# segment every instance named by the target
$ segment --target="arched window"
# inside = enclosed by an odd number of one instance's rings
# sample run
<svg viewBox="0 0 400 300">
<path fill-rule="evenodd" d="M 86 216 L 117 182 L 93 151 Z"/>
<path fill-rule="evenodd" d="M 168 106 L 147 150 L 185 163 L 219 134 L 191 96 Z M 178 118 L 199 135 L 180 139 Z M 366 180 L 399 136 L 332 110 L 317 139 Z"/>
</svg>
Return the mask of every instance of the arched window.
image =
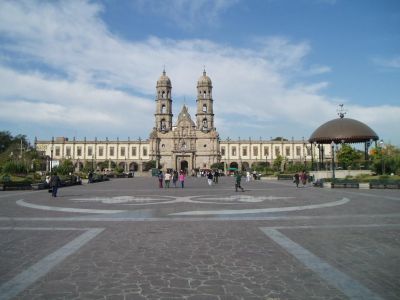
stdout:
<svg viewBox="0 0 400 300">
<path fill-rule="evenodd" d="M 166 113 L 166 106 L 163 104 L 161 108 L 161 113 L 164 113 L 162 114 Z"/>
<path fill-rule="evenodd" d="M 202 122 L 203 125 L 203 129 L 207 129 L 208 127 L 207 119 L 205 117 Z"/>
<path fill-rule="evenodd" d="M 207 105 L 205 104 L 203 104 L 202 110 L 203 112 L 207 112 Z"/>
<path fill-rule="evenodd" d="M 162 119 L 160 122 L 160 126 L 161 130 L 166 130 L 166 123 L 165 119 Z"/>
<path fill-rule="evenodd" d="M 203 94 L 203 99 L 207 98 L 206 97 L 206 91 L 204 91 Z"/>
<path fill-rule="evenodd" d="M 162 91 L 162 98 L 165 99 L 165 91 Z"/>
</svg>

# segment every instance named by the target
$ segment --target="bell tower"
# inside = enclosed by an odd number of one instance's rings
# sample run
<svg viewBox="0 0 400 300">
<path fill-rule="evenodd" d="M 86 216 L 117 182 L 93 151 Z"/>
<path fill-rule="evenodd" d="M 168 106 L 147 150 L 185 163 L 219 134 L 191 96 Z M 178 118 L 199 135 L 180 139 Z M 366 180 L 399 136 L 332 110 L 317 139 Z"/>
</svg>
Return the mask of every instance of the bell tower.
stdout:
<svg viewBox="0 0 400 300">
<path fill-rule="evenodd" d="M 171 93 L 172 87 L 171 82 L 164 69 L 163 73 L 160 77 L 157 82 L 156 89 L 157 94 L 156 96 L 156 100 L 155 127 L 158 132 L 167 132 L 172 130 L 172 120 L 173 116 L 172 111 L 172 102 Z"/>
<path fill-rule="evenodd" d="M 212 83 L 210 78 L 206 74 L 205 69 L 203 72 L 203 76 L 200 77 L 197 83 L 197 101 L 196 99 L 197 104 L 196 123 L 197 129 L 202 131 L 207 132 L 214 129 L 214 115 L 213 110 L 212 87 Z"/>
</svg>

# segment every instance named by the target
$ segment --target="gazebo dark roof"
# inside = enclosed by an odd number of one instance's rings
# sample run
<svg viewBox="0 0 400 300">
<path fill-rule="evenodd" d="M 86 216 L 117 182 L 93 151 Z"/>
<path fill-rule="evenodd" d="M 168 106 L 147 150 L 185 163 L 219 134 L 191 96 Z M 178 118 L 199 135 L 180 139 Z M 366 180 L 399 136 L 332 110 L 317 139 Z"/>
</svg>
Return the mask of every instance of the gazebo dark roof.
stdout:
<svg viewBox="0 0 400 300">
<path fill-rule="evenodd" d="M 322 125 L 313 132 L 309 139 L 309 142 L 312 143 L 316 142 L 322 144 L 329 144 L 333 141 L 336 143 L 346 142 L 344 143 L 356 143 L 367 142 L 371 140 L 371 139 L 375 141 L 379 139 L 378 135 L 367 125 L 359 121 L 353 119 L 345 118 L 341 117 L 327 122 Z"/>
</svg>

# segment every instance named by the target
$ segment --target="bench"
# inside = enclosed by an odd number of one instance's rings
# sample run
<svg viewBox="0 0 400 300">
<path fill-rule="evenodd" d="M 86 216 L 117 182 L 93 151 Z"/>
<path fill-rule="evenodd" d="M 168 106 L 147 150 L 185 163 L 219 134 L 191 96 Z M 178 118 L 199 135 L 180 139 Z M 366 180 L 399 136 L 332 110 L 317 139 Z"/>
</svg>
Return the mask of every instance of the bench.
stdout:
<svg viewBox="0 0 400 300">
<path fill-rule="evenodd" d="M 32 189 L 36 190 L 40 190 L 49 188 L 49 185 L 45 182 L 41 182 L 39 183 L 31 184 Z"/>
<path fill-rule="evenodd" d="M 332 182 L 331 183 L 331 188 L 359 188 L 359 182 L 350 180 L 336 180 Z"/>
<path fill-rule="evenodd" d="M 293 180 L 293 176 L 295 175 L 292 174 L 279 174 L 277 178 L 279 180 Z"/>
<path fill-rule="evenodd" d="M 8 181 L 10 182 L 6 182 L 0 183 L 0 189 L 4 191 L 7 190 L 27 190 L 32 189 L 31 184 L 31 182 L 25 181 L 16 182 L 12 181 Z"/>
<path fill-rule="evenodd" d="M 369 184 L 370 189 L 400 189 L 400 181 L 394 180 L 371 180 Z"/>
</svg>

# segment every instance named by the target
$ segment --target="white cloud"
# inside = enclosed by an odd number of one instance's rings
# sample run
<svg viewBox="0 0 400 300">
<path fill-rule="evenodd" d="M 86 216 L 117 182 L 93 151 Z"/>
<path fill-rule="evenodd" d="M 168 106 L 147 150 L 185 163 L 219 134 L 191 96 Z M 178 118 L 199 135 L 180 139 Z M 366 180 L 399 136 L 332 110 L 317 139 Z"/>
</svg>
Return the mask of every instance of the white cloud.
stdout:
<svg viewBox="0 0 400 300">
<path fill-rule="evenodd" d="M 200 76 L 204 65 L 214 84 L 214 111 L 216 115 L 216 126 L 222 136 L 247 136 L 259 137 L 282 136 L 299 138 L 303 136 L 307 137 L 322 123 L 335 117 L 336 107 L 343 99 L 330 99 L 322 93 L 329 83 L 323 81 L 308 83 L 302 82 L 305 76 L 309 82 L 312 75 L 331 71 L 328 66 L 306 66 L 304 60 L 311 51 L 310 43 L 303 41 L 295 43 L 284 37 L 273 37 L 258 39 L 254 48 L 236 48 L 200 39 L 180 40 L 153 37 L 140 41 L 128 41 L 112 35 L 100 18 L 101 6 L 84 2 L 25 2 L 4 2 L 0 2 L 0 36 L 5 37 L 9 42 L 0 46 L 2 52 L 0 70 L 0 105 L 7 108 L 0 110 L 0 116 L 3 124 L 26 123 L 27 132 L 44 123 L 51 123 L 53 131 L 70 127 L 78 128 L 80 135 L 114 136 L 148 136 L 154 124 L 154 98 L 156 81 L 160 75 L 164 64 L 172 81 L 175 117 L 180 112 L 179 104 L 185 95 L 188 106 L 194 105 L 196 94 L 196 81 Z M 400 140 L 393 124 L 399 124 L 394 115 L 400 107 L 377 106 L 369 108 L 348 105 L 352 117 L 356 117 L 361 121 L 368 121 L 378 134 L 383 128 Z M 384 118 L 372 118 L 375 111 L 388 115 Z M 46 69 L 57 70 L 55 75 Z M 16 110 L 15 118 L 9 117 Z M 195 114 L 192 108 L 190 112 L 193 118 Z"/>
<path fill-rule="evenodd" d="M 35 135 L 40 134 L 31 127 L 47 125 L 49 130 L 67 127 L 72 128 L 69 133 L 94 129 L 100 133 L 113 133 L 117 135 L 120 128 L 128 127 L 131 133 L 138 136 L 142 134 L 142 127 L 145 123 L 150 129 L 154 123 L 147 117 L 153 113 L 153 102 L 143 98 L 129 95 L 121 91 L 102 89 L 81 82 L 50 79 L 36 73 L 30 74 L 22 74 L 0 66 L 0 80 L 3 84 L 0 90 L 0 119 L 10 124 L 23 124 Z M 57 136 L 57 131 L 52 133 Z"/>
<path fill-rule="evenodd" d="M 203 26 L 212 27 L 218 24 L 220 15 L 229 8 L 237 4 L 240 0 L 198 0 L 194 1 L 190 0 L 169 0 L 171 1 L 157 0 L 150 1 L 144 0 L 137 0 L 132 2 L 136 8 L 143 13 L 149 14 L 150 13 L 161 17 L 186 30 L 191 30 L 198 26 Z"/>
<path fill-rule="evenodd" d="M 400 56 L 395 56 L 397 57 L 387 58 L 379 58 L 377 57 L 372 59 L 372 62 L 376 65 L 380 67 L 389 68 L 399 69 L 400 67 Z"/>
</svg>

